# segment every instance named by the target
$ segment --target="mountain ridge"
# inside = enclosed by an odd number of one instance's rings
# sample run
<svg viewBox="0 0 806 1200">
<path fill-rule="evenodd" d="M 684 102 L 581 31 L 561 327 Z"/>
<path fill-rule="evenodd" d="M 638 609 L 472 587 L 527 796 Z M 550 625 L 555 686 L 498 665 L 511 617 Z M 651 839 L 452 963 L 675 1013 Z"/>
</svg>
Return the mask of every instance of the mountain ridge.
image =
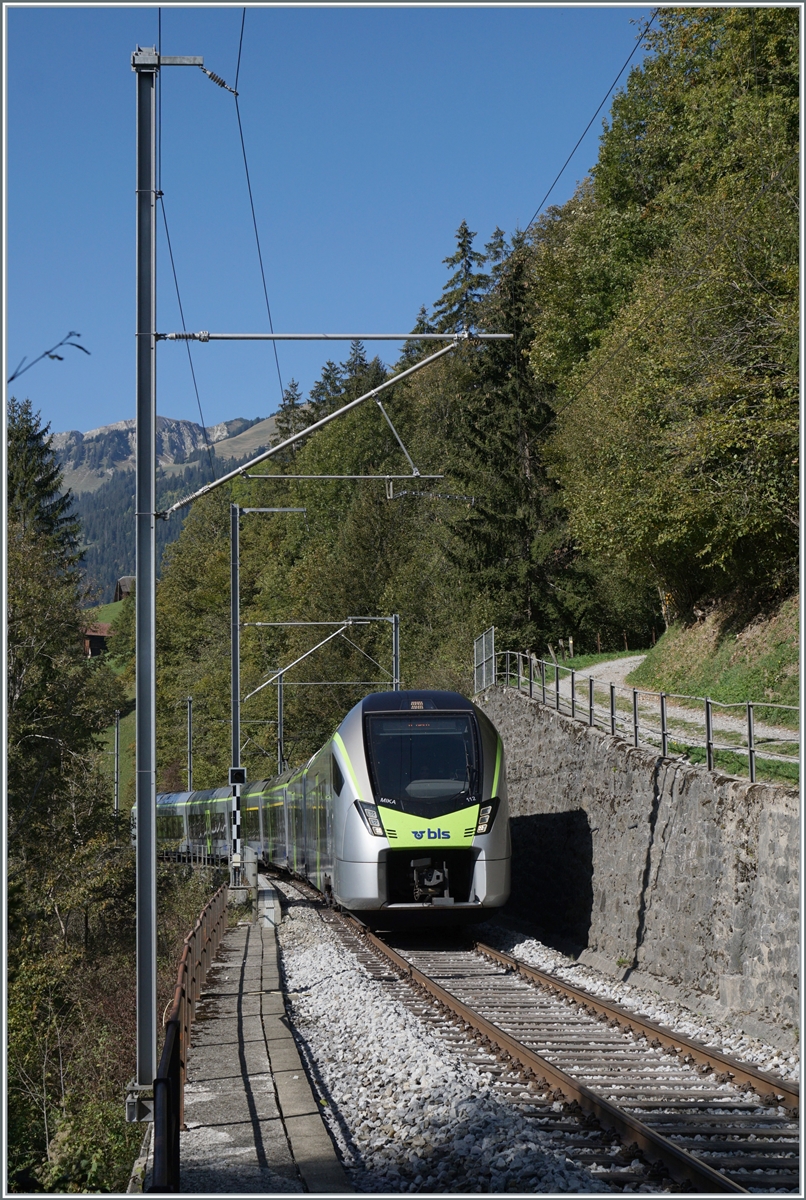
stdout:
<svg viewBox="0 0 806 1200">
<path fill-rule="evenodd" d="M 175 473 L 170 469 L 196 460 L 201 455 L 206 455 L 208 442 L 213 453 L 220 458 L 243 460 L 258 449 L 269 445 L 276 437 L 276 413 L 266 418 L 236 418 L 205 427 L 193 421 L 158 416 L 156 424 L 157 457 L 158 467 L 170 474 Z M 63 487 L 78 495 L 96 491 L 120 471 L 133 471 L 135 466 L 136 444 L 136 420 L 125 419 L 83 433 L 76 429 L 52 434 L 52 446 L 63 472 Z"/>
</svg>

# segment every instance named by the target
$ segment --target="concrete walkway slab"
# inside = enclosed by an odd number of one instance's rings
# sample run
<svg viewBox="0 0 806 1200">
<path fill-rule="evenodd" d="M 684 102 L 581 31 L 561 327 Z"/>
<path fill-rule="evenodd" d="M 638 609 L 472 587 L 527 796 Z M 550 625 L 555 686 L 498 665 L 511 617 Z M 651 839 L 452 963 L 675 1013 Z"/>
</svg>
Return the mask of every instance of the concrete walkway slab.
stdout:
<svg viewBox="0 0 806 1200">
<path fill-rule="evenodd" d="M 278 897 L 264 876 L 260 879 L 257 922 L 240 924 L 225 935 L 199 1002 L 192 1030 L 185 1093 L 185 1127 L 180 1138 L 180 1177 L 182 1193 L 274 1194 L 303 1192 L 332 1194 L 353 1192 L 322 1119 L 319 1099 L 314 1095 L 300 1059 L 286 1012 L 282 990 L 276 927 L 282 917 Z M 148 1187 L 150 1171 L 146 1170 L 144 1184 Z"/>
</svg>

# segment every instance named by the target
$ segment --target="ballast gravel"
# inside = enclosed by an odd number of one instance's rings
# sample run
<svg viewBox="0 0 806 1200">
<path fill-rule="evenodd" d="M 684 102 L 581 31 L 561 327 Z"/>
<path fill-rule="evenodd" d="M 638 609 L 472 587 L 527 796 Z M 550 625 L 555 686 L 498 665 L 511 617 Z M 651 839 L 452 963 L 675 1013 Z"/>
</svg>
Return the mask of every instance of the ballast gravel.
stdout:
<svg viewBox="0 0 806 1200">
<path fill-rule="evenodd" d="M 576 963 L 573 959 L 533 938 L 527 937 L 493 921 L 479 927 L 478 934 L 480 940 L 533 966 L 588 991 L 604 1000 L 611 1000 L 625 1008 L 755 1067 L 787 1080 L 798 1081 L 800 1072 L 798 1054 L 782 1052 L 758 1039 L 746 1035 L 737 1024 L 726 1019 L 718 1023 L 682 1004 L 659 996 L 648 989 L 610 978 L 589 965 Z"/>
<path fill-rule="evenodd" d="M 453 1048 L 378 982 L 307 904 L 291 904 L 278 931 L 286 989 L 299 1046 L 323 1105 L 323 1114 L 356 1191 L 376 1193 L 586 1193 L 612 1190 L 592 1173 L 574 1163 L 548 1131 L 493 1095 L 491 1074 L 463 1060 Z"/>
</svg>

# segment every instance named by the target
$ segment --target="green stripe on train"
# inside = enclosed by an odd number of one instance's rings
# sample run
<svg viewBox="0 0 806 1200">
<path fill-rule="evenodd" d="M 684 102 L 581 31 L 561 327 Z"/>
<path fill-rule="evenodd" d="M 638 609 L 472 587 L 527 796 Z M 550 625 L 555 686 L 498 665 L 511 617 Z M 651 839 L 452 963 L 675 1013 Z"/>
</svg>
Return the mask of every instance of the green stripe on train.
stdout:
<svg viewBox="0 0 806 1200">
<path fill-rule="evenodd" d="M 497 739 L 496 761 L 492 786 L 491 795 L 493 797 L 497 796 L 497 791 L 502 761 L 502 755 L 503 747 L 500 735 Z"/>
<path fill-rule="evenodd" d="M 341 737 L 338 732 L 333 735 L 333 741 L 339 748 L 343 757 L 350 778 L 352 782 L 359 800 L 363 800 L 363 796 L 360 788 L 348 753 Z"/>
</svg>

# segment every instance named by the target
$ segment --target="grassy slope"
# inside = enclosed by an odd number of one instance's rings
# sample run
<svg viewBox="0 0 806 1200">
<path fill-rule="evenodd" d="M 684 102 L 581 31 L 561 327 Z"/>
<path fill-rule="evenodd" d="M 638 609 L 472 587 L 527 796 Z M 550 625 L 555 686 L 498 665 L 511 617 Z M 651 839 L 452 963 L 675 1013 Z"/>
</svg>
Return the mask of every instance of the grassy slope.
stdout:
<svg viewBox="0 0 806 1200">
<path fill-rule="evenodd" d="M 701 622 L 687 627 L 676 625 L 669 628 L 636 671 L 629 676 L 629 681 L 652 689 L 698 696 L 709 696 L 724 703 L 763 701 L 779 704 L 797 705 L 799 700 L 799 596 L 786 600 L 777 610 L 737 627 L 731 613 L 716 609 Z"/>
<path fill-rule="evenodd" d="M 111 623 L 118 615 L 122 607 L 123 602 L 119 601 L 99 606 L 88 610 L 88 616 L 93 621 L 99 623 Z"/>
</svg>

